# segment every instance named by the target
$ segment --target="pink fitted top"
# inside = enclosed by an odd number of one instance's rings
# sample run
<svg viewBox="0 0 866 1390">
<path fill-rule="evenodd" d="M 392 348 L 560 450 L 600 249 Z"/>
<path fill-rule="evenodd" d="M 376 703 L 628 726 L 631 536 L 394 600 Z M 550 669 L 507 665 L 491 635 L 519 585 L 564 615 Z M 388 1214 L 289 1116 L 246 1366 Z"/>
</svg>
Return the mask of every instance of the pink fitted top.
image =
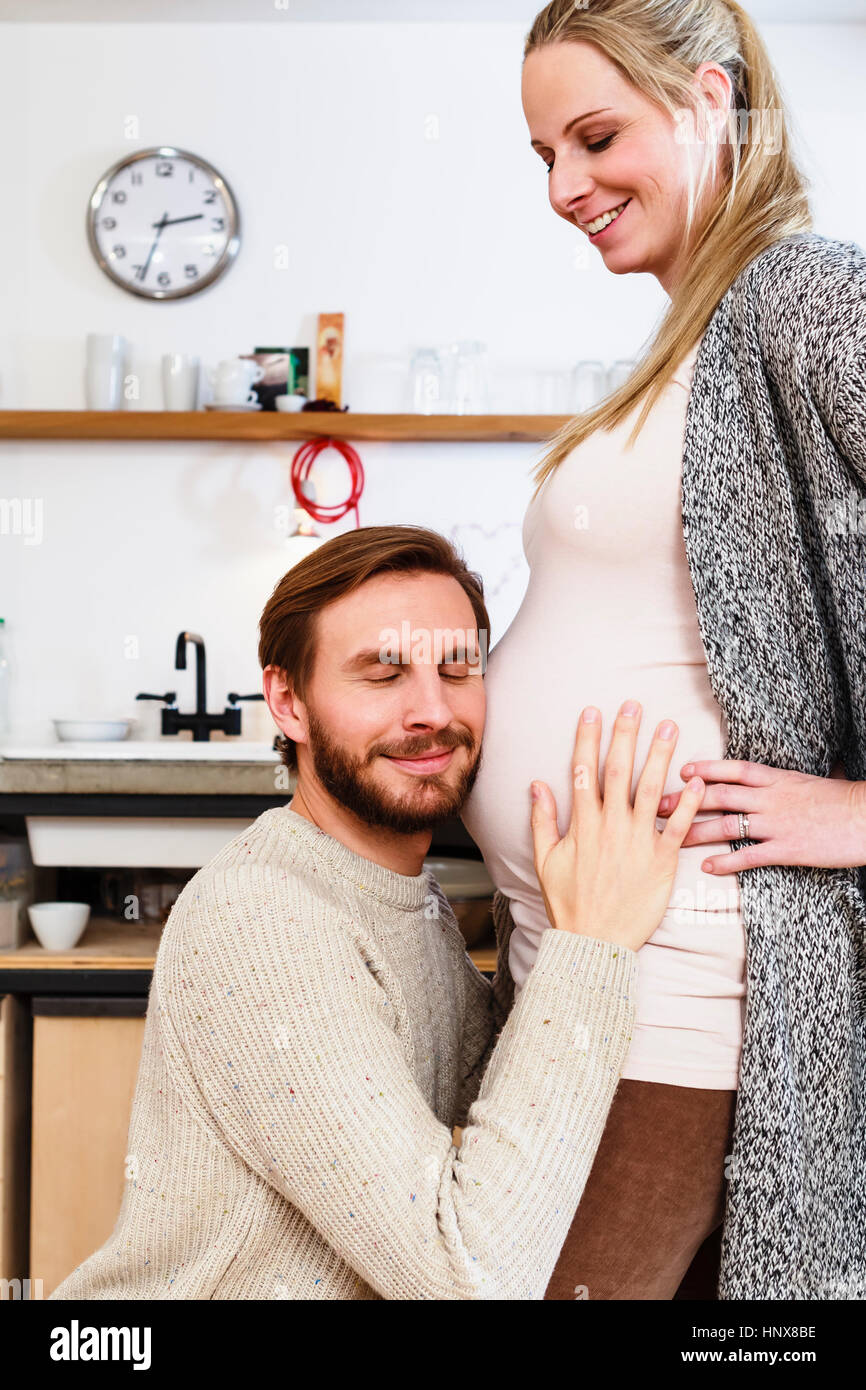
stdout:
<svg viewBox="0 0 866 1390">
<path fill-rule="evenodd" d="M 617 710 L 628 696 L 642 704 L 632 788 L 634 792 L 656 726 L 668 716 L 680 729 L 664 791 L 682 790 L 681 765 L 688 760 L 724 757 L 724 719 L 710 687 L 683 538 L 680 489 L 686 410 L 698 344 L 686 357 L 650 414 L 632 450 L 623 447 L 637 413 L 612 432 L 594 432 L 559 465 L 526 511 L 522 544 L 531 571 L 526 593 L 512 624 L 490 652 L 486 674 L 487 710 L 480 771 L 461 815 L 497 887 L 510 899 L 514 923 L 509 962 L 518 994 L 530 970 L 548 921 L 533 865 L 529 785 L 534 778 L 547 782 L 555 797 L 560 834 L 565 832 L 571 810 L 570 766 L 578 714 L 585 704 L 595 704 L 601 711 L 600 783 Z M 706 875 L 699 866 L 708 855 L 731 852 L 729 841 L 682 848 L 668 909 L 656 931 L 638 953 L 637 1018 L 622 1077 L 702 1088 L 736 1089 L 745 994 L 745 945 L 737 875 Z M 702 810 L 696 822 L 720 815 Z"/>
</svg>

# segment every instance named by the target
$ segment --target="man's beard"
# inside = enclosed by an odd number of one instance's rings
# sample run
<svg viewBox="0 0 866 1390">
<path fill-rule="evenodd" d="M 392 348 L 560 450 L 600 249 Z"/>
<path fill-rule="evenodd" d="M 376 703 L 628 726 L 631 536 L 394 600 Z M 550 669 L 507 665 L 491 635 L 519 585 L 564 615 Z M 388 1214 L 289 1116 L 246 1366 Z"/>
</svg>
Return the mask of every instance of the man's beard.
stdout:
<svg viewBox="0 0 866 1390">
<path fill-rule="evenodd" d="M 419 785 L 417 789 L 409 785 L 402 797 L 375 784 L 363 759 L 349 755 L 330 737 L 326 729 L 308 706 L 309 736 L 308 745 L 316 774 L 322 785 L 336 801 L 366 824 L 406 834 L 415 834 L 458 815 L 474 784 L 480 767 L 480 756 L 464 770 L 455 786 L 451 787 L 444 781 L 445 773 L 406 774 Z M 465 746 L 471 750 L 473 744 L 468 731 L 438 735 L 432 746 L 443 748 Z M 411 755 L 424 751 L 416 747 Z M 438 794 L 432 794 L 430 788 L 435 788 Z"/>
</svg>

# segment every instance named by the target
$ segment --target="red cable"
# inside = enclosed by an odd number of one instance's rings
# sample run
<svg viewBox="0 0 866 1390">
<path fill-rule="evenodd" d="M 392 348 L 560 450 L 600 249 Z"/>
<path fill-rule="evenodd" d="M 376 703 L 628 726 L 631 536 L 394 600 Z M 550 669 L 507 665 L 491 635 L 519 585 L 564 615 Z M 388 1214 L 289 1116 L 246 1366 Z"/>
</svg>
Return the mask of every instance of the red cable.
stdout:
<svg viewBox="0 0 866 1390">
<path fill-rule="evenodd" d="M 298 449 L 293 459 L 291 469 L 291 482 L 297 502 L 314 520 L 329 524 L 340 519 L 351 509 L 355 509 L 357 526 L 360 527 L 358 504 L 365 482 L 364 471 L 360 457 L 355 449 L 345 441 L 326 437 L 318 437 L 308 441 Z M 341 454 L 349 470 L 351 481 L 351 492 L 344 502 L 330 506 L 322 506 L 311 500 L 303 493 L 302 484 L 306 480 L 318 455 L 327 447 L 333 447 Z"/>
</svg>

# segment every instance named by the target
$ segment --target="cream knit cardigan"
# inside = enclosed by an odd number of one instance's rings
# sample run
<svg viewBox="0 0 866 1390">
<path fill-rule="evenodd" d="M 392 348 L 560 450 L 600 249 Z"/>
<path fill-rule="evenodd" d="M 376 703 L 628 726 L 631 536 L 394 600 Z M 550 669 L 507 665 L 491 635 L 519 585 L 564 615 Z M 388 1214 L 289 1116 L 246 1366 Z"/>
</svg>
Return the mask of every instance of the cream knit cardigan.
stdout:
<svg viewBox="0 0 866 1390">
<path fill-rule="evenodd" d="M 497 911 L 500 967 L 493 987 L 474 967 L 442 890 L 429 873 L 404 876 L 362 857 L 287 806 L 268 810 L 192 878 L 175 905 L 162 937 L 151 984 L 141 1060 L 132 1110 L 122 1205 L 111 1237 L 53 1290 L 52 1299 L 542 1299 L 592 1165 L 630 1041 L 637 956 L 624 947 L 551 929 L 545 934 L 532 972 L 513 1009 L 501 899 Z M 460 1147 L 453 1145 L 453 1125 L 464 1124 Z"/>
</svg>

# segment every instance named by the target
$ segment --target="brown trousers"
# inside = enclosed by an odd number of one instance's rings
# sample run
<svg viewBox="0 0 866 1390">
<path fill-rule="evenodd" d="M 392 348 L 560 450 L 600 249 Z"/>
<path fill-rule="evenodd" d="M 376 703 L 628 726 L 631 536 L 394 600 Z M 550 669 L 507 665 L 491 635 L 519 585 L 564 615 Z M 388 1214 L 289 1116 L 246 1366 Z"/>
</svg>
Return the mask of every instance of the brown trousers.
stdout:
<svg viewBox="0 0 866 1390">
<path fill-rule="evenodd" d="M 681 1297 L 712 1299 L 717 1297 L 719 1242 L 725 1202 L 725 1158 L 731 1153 L 736 1091 L 691 1088 L 622 1078 L 619 1083 L 588 1181 L 545 1295 L 545 1300 L 671 1300 L 682 1286 Z"/>
</svg>

